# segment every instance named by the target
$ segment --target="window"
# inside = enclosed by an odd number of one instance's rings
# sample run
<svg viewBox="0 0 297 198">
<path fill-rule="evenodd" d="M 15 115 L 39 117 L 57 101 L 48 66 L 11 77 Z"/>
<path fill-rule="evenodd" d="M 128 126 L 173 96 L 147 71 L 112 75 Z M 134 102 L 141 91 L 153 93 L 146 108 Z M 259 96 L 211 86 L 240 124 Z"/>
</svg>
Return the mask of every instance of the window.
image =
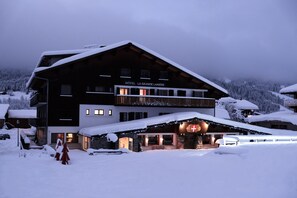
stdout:
<svg viewBox="0 0 297 198">
<path fill-rule="evenodd" d="M 177 93 L 178 96 L 184 96 L 185 98 L 186 94 L 186 91 L 182 90 L 178 90 Z"/>
<path fill-rule="evenodd" d="M 77 133 L 67 133 L 66 136 L 66 142 L 69 143 L 78 143 L 78 137 Z"/>
<path fill-rule="evenodd" d="M 90 109 L 86 109 L 86 115 L 90 115 Z"/>
<path fill-rule="evenodd" d="M 61 87 L 60 95 L 63 96 L 71 96 L 72 94 L 72 90 L 71 85 L 67 84 L 62 84 Z"/>
<path fill-rule="evenodd" d="M 108 114 L 110 116 L 112 116 L 112 109 L 109 109 Z"/>
<path fill-rule="evenodd" d="M 149 90 L 147 89 L 140 89 L 139 91 L 139 95 L 149 95 Z"/>
<path fill-rule="evenodd" d="M 128 95 L 128 89 L 126 88 L 120 88 L 120 95 Z"/>
<path fill-rule="evenodd" d="M 159 135 L 149 135 L 148 138 L 148 145 L 159 145 Z"/>
<path fill-rule="evenodd" d="M 101 86 L 95 86 L 95 92 L 105 92 L 105 87 Z"/>
<path fill-rule="evenodd" d="M 157 90 L 158 94 L 158 95 L 163 96 L 168 96 L 169 95 L 169 91 L 167 90 Z"/>
<path fill-rule="evenodd" d="M 163 145 L 173 145 L 173 135 L 163 135 Z"/>
<path fill-rule="evenodd" d="M 126 112 L 120 112 L 120 122 L 127 121 L 128 121 L 128 113 Z"/>
<path fill-rule="evenodd" d="M 168 72 L 166 71 L 160 71 L 159 81 L 160 80 L 167 81 L 168 79 Z"/>
<path fill-rule="evenodd" d="M 143 69 L 141 70 L 140 79 L 150 79 L 150 70 L 146 70 Z"/>
<path fill-rule="evenodd" d="M 147 116 L 147 112 L 120 112 L 120 122 L 127 121 L 136 120 L 138 119 L 147 118 L 148 114 Z"/>
<path fill-rule="evenodd" d="M 128 68 L 121 68 L 120 75 L 121 78 L 131 78 L 131 70 Z"/>
<path fill-rule="evenodd" d="M 104 115 L 104 110 L 102 109 L 95 109 L 94 114 L 97 115 Z"/>
<path fill-rule="evenodd" d="M 193 92 L 192 96 L 195 97 L 204 97 L 204 92 L 202 91 L 193 91 Z"/>
<path fill-rule="evenodd" d="M 57 140 L 58 138 L 62 140 L 63 142 L 64 140 L 64 133 L 52 133 L 51 136 L 51 143 L 52 143 L 56 144 L 57 142 Z"/>
</svg>

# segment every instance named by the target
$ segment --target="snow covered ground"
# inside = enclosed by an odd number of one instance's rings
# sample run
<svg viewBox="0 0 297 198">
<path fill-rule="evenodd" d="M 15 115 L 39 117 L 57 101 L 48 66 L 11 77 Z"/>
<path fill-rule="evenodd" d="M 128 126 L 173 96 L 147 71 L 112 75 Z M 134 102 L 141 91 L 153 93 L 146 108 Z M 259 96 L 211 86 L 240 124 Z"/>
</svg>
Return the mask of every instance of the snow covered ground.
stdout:
<svg viewBox="0 0 297 198">
<path fill-rule="evenodd" d="M 16 146 L 16 131 L 2 131 L 0 133 L 10 133 L 12 137 L 6 140 L 0 140 L 0 198 L 17 198 L 22 197 L 26 198 L 61 197 L 85 197 L 90 198 L 94 197 L 111 198 L 121 197 L 125 198 L 174 197 L 195 197 L 262 198 L 266 197 L 273 198 L 297 198 L 297 145 L 265 145 L 224 148 L 209 150 L 187 150 L 153 151 L 115 155 L 98 154 L 91 156 L 81 150 L 70 150 L 70 165 L 63 165 L 45 152 L 41 150 L 33 150 L 25 151 L 26 157 L 19 156 L 19 151 Z"/>
</svg>

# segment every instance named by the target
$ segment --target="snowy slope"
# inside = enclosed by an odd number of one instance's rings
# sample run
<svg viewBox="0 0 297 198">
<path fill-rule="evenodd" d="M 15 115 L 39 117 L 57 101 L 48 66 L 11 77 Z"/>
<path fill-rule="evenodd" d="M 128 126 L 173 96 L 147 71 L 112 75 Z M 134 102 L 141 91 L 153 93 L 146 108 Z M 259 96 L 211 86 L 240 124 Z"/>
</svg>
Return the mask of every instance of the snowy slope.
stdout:
<svg viewBox="0 0 297 198">
<path fill-rule="evenodd" d="M 188 150 L 154 151 L 116 155 L 98 155 L 90 156 L 85 152 L 77 150 L 70 150 L 70 165 L 65 166 L 55 160 L 43 151 L 38 150 L 32 151 L 26 151 L 26 157 L 19 157 L 19 153 L 16 147 L 15 134 L 11 140 L 0 141 L 0 197 L 7 198 L 16 198 L 20 197 L 29 198 L 53 197 L 58 198 L 62 197 L 113 198 L 117 197 L 130 198 L 150 198 L 154 197 L 175 198 L 185 197 L 232 198 L 262 198 L 266 197 L 273 198 L 296 198 L 297 190 L 297 162 L 296 153 L 297 145 L 288 145 L 248 147 L 237 147 L 225 149 L 223 153 L 229 154 L 216 154 L 216 150 Z"/>
<path fill-rule="evenodd" d="M 12 95 L 7 94 L 5 95 L 0 95 L 0 99 L 2 102 L 4 98 L 4 100 L 12 99 L 16 99 L 20 100 L 23 96 L 24 99 L 28 99 L 30 98 L 30 94 L 26 94 L 25 92 L 17 91 L 13 92 L 12 91 Z"/>
</svg>

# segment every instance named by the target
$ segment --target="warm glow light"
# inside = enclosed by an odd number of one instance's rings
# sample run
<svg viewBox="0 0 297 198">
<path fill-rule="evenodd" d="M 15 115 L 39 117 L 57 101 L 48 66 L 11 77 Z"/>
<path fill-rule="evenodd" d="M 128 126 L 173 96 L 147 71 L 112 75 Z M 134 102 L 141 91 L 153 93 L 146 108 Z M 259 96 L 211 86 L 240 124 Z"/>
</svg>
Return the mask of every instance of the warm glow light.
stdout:
<svg viewBox="0 0 297 198">
<path fill-rule="evenodd" d="M 67 138 L 73 138 L 73 134 L 67 134 Z"/>
<path fill-rule="evenodd" d="M 128 89 L 126 88 L 120 88 L 120 95 L 128 95 Z"/>
</svg>

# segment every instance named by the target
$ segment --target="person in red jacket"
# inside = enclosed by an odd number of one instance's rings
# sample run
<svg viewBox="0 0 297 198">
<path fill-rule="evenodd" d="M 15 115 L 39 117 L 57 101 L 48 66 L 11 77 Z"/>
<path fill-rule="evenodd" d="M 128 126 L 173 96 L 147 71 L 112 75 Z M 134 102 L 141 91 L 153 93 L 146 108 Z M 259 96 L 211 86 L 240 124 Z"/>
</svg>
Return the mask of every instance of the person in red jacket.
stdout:
<svg viewBox="0 0 297 198">
<path fill-rule="evenodd" d="M 65 141 L 62 151 L 62 155 L 61 160 L 63 165 L 69 164 L 68 163 L 68 162 L 70 159 L 68 155 L 69 149 Z"/>
</svg>

